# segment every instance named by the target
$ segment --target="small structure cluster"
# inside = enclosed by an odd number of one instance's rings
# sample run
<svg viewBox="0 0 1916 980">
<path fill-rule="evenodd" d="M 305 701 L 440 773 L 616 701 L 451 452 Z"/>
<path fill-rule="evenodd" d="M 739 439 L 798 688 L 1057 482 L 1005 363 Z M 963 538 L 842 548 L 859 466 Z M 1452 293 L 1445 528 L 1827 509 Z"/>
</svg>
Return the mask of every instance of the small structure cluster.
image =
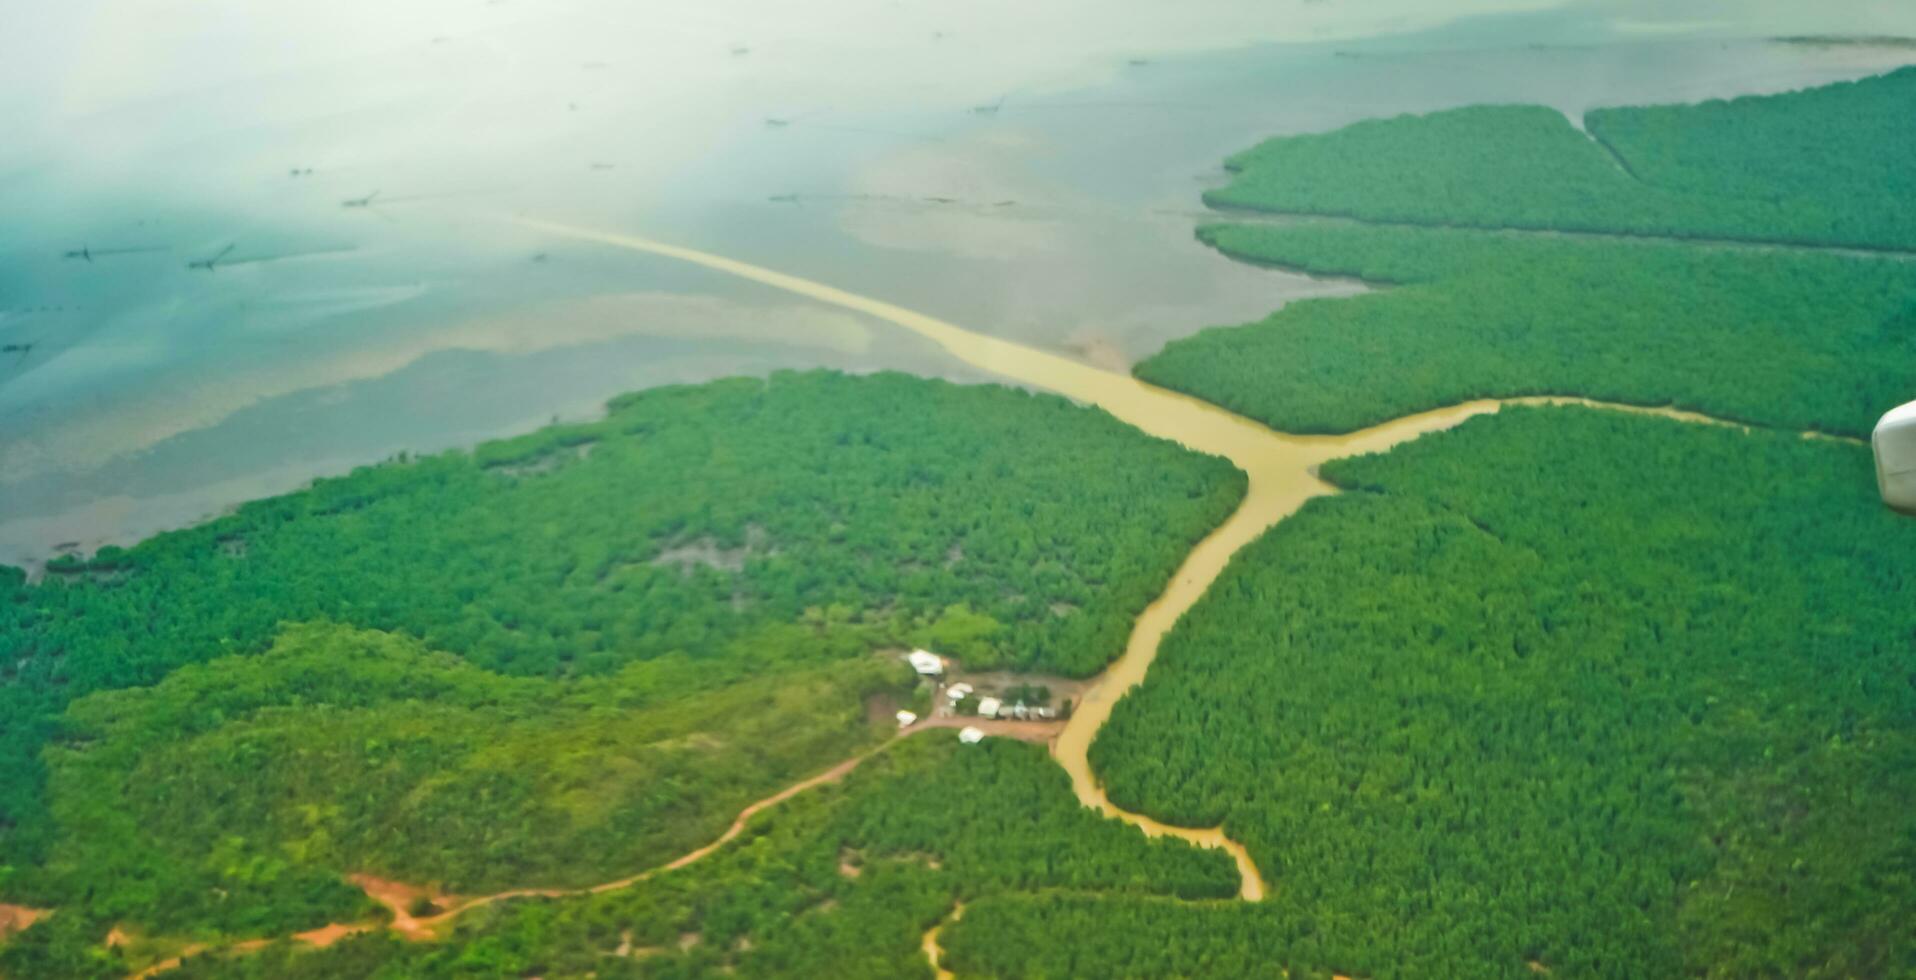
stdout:
<svg viewBox="0 0 1916 980">
<path fill-rule="evenodd" d="M 1071 698 L 1066 698 L 1061 707 L 1052 707 L 1053 690 L 1039 679 L 995 673 L 973 675 L 967 680 L 958 666 L 946 657 L 923 649 L 913 649 L 903 657 L 930 689 L 930 705 L 924 711 L 929 724 L 938 725 L 942 720 L 969 717 L 998 721 L 1050 721 L 1070 717 Z M 921 717 L 916 711 L 897 711 L 898 726 L 903 730 L 919 723 Z M 970 744 L 985 736 L 979 726 L 967 726 L 961 733 L 961 739 Z"/>
<path fill-rule="evenodd" d="M 935 654 L 918 648 L 907 655 L 907 660 L 919 675 L 927 677 L 941 677 L 945 669 L 945 663 L 943 658 Z"/>
<path fill-rule="evenodd" d="M 980 699 L 977 705 L 977 713 L 980 717 L 992 719 L 1039 720 L 1050 720 L 1057 717 L 1057 711 L 1049 706 L 1029 706 L 1021 700 L 1007 706 L 999 697 L 985 697 Z"/>
</svg>

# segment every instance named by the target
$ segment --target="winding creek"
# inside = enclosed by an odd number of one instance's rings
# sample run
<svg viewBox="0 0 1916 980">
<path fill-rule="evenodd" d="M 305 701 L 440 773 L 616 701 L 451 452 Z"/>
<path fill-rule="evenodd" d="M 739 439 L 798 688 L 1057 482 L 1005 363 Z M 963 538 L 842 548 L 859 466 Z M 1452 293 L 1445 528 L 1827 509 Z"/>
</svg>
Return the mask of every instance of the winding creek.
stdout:
<svg viewBox="0 0 1916 980">
<path fill-rule="evenodd" d="M 1408 416 L 1342 436 L 1298 436 L 1281 433 L 1210 404 L 1056 354 L 976 332 L 894 304 L 719 255 L 635 236 L 528 219 L 513 219 L 545 234 L 642 252 L 716 270 L 887 321 L 931 341 L 962 362 L 1002 378 L 1095 406 L 1147 433 L 1232 462 L 1248 476 L 1247 493 L 1235 512 L 1194 546 L 1161 595 L 1141 612 L 1122 654 L 1086 687 L 1075 714 L 1063 726 L 1001 733 L 1031 739 L 1049 734 L 1052 754 L 1069 775 L 1080 803 L 1156 836 L 1169 836 L 1230 853 L 1241 872 L 1240 899 L 1261 901 L 1268 887 L 1246 849 L 1221 828 L 1180 828 L 1122 808 L 1111 801 L 1089 765 L 1088 749 L 1122 696 L 1143 681 L 1169 628 L 1206 592 L 1236 552 L 1312 498 L 1338 491 L 1315 475 L 1320 464 L 1343 457 L 1381 451 L 1511 404 L 1567 404 L 1659 415 L 1691 423 L 1734 426 L 1739 424 L 1675 409 L 1612 404 L 1567 396 L 1479 400 Z M 740 834 L 753 814 L 811 788 L 839 780 L 880 750 L 882 745 L 747 806 L 719 838 L 668 863 L 628 877 L 580 889 L 517 889 L 468 899 L 434 895 L 427 889 L 364 875 L 352 880 L 393 913 L 390 928 L 407 939 L 428 940 L 465 911 L 516 898 L 597 894 L 626 888 L 709 855 Z M 291 937 L 317 947 L 378 927 L 367 923 L 335 924 Z M 952 975 L 940 965 L 939 932 L 962 913 L 962 904 L 923 936 L 922 947 L 940 979 Z M 134 975 L 143 978 L 162 973 L 205 947 L 195 945 Z M 411 914 L 412 903 L 425 896 L 444 910 L 425 917 Z M 234 953 L 262 947 L 266 939 L 227 945 Z"/>
<path fill-rule="evenodd" d="M 719 255 L 636 236 L 521 218 L 520 224 L 554 235 L 649 253 L 717 270 L 882 319 L 932 341 L 966 364 L 1011 380 L 1095 406 L 1147 433 L 1230 461 L 1249 476 L 1247 494 L 1235 512 L 1194 547 L 1161 595 L 1140 614 L 1123 653 L 1086 690 L 1078 708 L 1052 745 L 1053 755 L 1070 775 L 1076 796 L 1085 805 L 1142 829 L 1148 835 L 1174 836 L 1204 847 L 1224 849 L 1234 857 L 1241 875 L 1241 899 L 1262 900 L 1267 886 L 1245 848 L 1217 828 L 1179 828 L 1121 808 L 1111 801 L 1089 766 L 1088 749 L 1119 699 L 1144 679 L 1168 630 L 1202 596 L 1236 552 L 1312 498 L 1337 491 L 1315 475 L 1321 463 L 1347 456 L 1381 451 L 1509 404 L 1574 404 L 1661 415 L 1688 422 L 1732 425 L 1709 417 L 1668 408 L 1615 405 L 1568 397 L 1485 399 L 1412 415 L 1341 436 L 1296 436 L 1278 432 L 1205 402 L 1055 354 L 979 333 L 897 305 Z M 934 937 L 927 935 L 927 950 L 935 949 Z"/>
</svg>

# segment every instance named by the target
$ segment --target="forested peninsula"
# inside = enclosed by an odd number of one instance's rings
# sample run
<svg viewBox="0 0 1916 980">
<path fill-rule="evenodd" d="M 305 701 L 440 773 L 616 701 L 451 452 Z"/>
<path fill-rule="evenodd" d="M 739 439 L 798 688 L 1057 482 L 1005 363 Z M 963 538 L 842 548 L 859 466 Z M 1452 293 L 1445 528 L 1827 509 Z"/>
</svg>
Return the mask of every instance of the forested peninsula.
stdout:
<svg viewBox="0 0 1916 980">
<path fill-rule="evenodd" d="M 1343 433 L 1425 410 L 1482 398 L 1575 394 L 1603 401 L 1678 408 L 1757 426 L 1865 437 L 1883 411 L 1906 397 L 1912 385 L 1911 349 L 1916 340 L 1916 261 L 1786 250 L 1711 248 L 1669 243 L 1513 235 L 1486 231 L 1303 221 L 1288 225 L 1206 225 L 1198 236 L 1231 257 L 1319 274 L 1360 278 L 1376 288 L 1363 296 L 1295 302 L 1257 323 L 1205 331 L 1170 344 L 1135 369 L 1139 378 L 1203 398 L 1288 432 Z"/>
<path fill-rule="evenodd" d="M 1252 325 L 1203 331 L 1138 364 L 1139 377 L 1219 404 L 1289 432 L 1345 432 L 1413 412 L 1470 400 L 1552 394 L 1682 408 L 1761 426 L 1861 436 L 1916 383 L 1916 255 L 1916 187 L 1916 129 L 1907 124 L 1916 100 L 1916 67 L 1889 75 L 1792 93 L 1689 105 L 1597 110 L 1578 129 L 1553 109 L 1517 106 L 1481 107 L 1363 122 L 1328 134 L 1275 138 L 1231 159 L 1232 183 L 1207 195 L 1211 204 L 1294 216 L 1278 223 L 1206 224 L 1199 237 L 1232 257 L 1316 274 L 1360 278 L 1376 290 L 1358 298 L 1297 302 Z M 1874 248 L 1883 255 L 1791 246 Z M 1786 243 L 1760 247 L 1702 239 Z"/>
<path fill-rule="evenodd" d="M 40 582 L 8 569 L 1 635 L 0 901 L 60 909 L 56 929 L 246 938 L 353 919 L 367 908 L 344 874 L 363 870 L 464 889 L 587 884 L 645 869 L 715 837 L 743 804 L 877 741 L 863 702 L 875 692 L 909 697 L 908 669 L 874 653 L 924 643 L 973 664 L 1088 674 L 1121 649 L 1131 621 L 1193 544 L 1238 503 L 1245 480 L 1230 464 L 1143 436 L 1098 411 L 1003 387 L 816 372 L 652 390 L 614 401 L 604 418 L 429 457 L 401 457 L 131 548 L 54 561 Z"/>
<path fill-rule="evenodd" d="M 1771 96 L 1752 96 L 1698 104 L 1600 109 L 1577 121 L 1542 106 L 1475 106 L 1431 114 L 1365 121 L 1330 133 L 1276 138 L 1228 159 L 1231 182 L 1204 195 L 1214 207 L 1343 217 L 1414 225 L 1571 231 L 1693 239 L 1718 239 L 1916 251 L 1916 216 L 1905 204 L 1916 191 L 1916 133 L 1908 124 L 1909 107 L 1916 98 L 1916 66 L 1876 77 Z"/>
</svg>

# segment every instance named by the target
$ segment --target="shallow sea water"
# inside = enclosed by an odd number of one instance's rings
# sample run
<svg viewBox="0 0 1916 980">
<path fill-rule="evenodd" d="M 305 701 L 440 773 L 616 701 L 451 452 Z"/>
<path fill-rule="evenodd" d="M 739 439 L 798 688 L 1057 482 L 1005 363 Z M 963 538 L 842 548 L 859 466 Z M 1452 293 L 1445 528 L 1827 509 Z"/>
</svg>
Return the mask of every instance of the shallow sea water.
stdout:
<svg viewBox="0 0 1916 980">
<path fill-rule="evenodd" d="M 1202 326 L 1254 319 L 1291 300 L 1353 293 L 1355 286 L 1239 266 L 1197 245 L 1190 232 L 1222 157 L 1267 135 L 1328 129 L 1360 118 L 1489 101 L 1538 101 L 1564 109 L 1775 91 L 1873 73 L 1915 59 L 1907 48 L 1787 46 L 1757 39 L 1768 32 L 1909 30 L 1878 4 L 1813 11 L 1702 3 L 1530 9 L 1549 4 L 1488 0 L 1450 5 L 1208 4 L 1177 18 L 1151 8 L 1060 33 L 1009 2 L 949 10 L 858 0 L 801 18 L 777 4 L 428 3 L 319 21 L 233 3 L 163 0 L 134 12 L 49 14 L 30 36 L 41 59 L 11 57 L 0 110 L 21 124 L 0 153 L 0 343 L 34 346 L 0 358 L 0 562 L 31 564 L 62 544 L 122 543 L 405 450 L 432 451 L 584 415 L 621 390 L 787 368 L 895 369 L 972 381 L 989 376 L 886 324 L 707 271 L 547 237 L 504 218 L 523 216 L 629 231 L 787 271 L 1118 371 Z"/>
</svg>

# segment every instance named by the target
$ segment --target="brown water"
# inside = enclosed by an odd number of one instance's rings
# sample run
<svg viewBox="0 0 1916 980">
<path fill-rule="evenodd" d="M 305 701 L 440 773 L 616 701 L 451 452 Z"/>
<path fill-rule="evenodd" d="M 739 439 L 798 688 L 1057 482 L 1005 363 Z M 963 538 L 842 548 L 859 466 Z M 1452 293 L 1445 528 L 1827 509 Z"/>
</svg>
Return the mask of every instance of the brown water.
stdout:
<svg viewBox="0 0 1916 980">
<path fill-rule="evenodd" d="M 982 335 L 900 306 L 721 256 L 634 236 L 516 218 L 548 234 L 641 251 L 713 269 L 880 318 L 931 340 L 965 363 L 1015 381 L 1094 405 L 1150 434 L 1232 461 L 1249 477 L 1246 496 L 1232 515 L 1196 545 L 1160 596 L 1140 614 L 1122 655 L 1087 685 L 1069 722 L 973 722 L 997 735 L 1048 742 L 1083 804 L 1141 829 L 1149 836 L 1171 836 L 1231 854 L 1241 874 L 1240 899 L 1261 901 L 1267 886 L 1245 848 L 1218 828 L 1179 828 L 1121 808 L 1110 801 L 1089 765 L 1087 750 L 1118 700 L 1144 679 L 1166 632 L 1208 589 L 1238 550 L 1313 497 L 1338 492 L 1316 476 L 1317 466 L 1334 459 L 1385 450 L 1427 433 L 1443 430 L 1508 404 L 1581 406 L 1663 416 L 1684 422 L 1739 427 L 1736 423 L 1665 407 L 1619 405 L 1572 397 L 1485 399 L 1420 413 L 1340 436 L 1297 436 L 1279 433 L 1210 404 L 1115 373 L 1006 340 Z M 391 929 L 412 940 L 430 940 L 463 911 L 517 898 L 596 894 L 627 888 L 710 855 L 741 833 L 754 813 L 819 785 L 838 781 L 885 746 L 879 746 L 745 807 L 719 838 L 664 865 L 628 877 L 581 889 L 516 889 L 468 899 L 438 894 L 422 887 L 360 874 L 352 880 L 391 911 Z M 319 947 L 373 927 L 353 922 L 331 925 L 292 937 Z M 922 947 L 941 980 L 952 975 L 940 966 L 939 932 L 962 913 L 962 904 L 923 936 Z M 144 978 L 169 969 L 204 946 L 198 944 L 135 975 Z M 412 903 L 423 896 L 444 910 L 427 916 L 412 915 Z M 955 727 L 962 719 L 929 720 L 911 728 Z M 268 940 L 254 940 L 227 947 L 236 953 L 261 948 Z M 0 912 L 35 911 L 0 905 Z"/>
<path fill-rule="evenodd" d="M 1141 613 L 1123 653 L 1086 690 L 1076 711 L 1052 745 L 1053 755 L 1071 776 L 1075 794 L 1083 804 L 1156 836 L 1171 836 L 1232 854 L 1241 874 L 1243 900 L 1261 900 L 1267 888 L 1248 852 L 1219 828 L 1177 828 L 1115 806 L 1090 768 L 1087 750 L 1118 700 L 1145 677 L 1167 630 L 1202 596 L 1237 551 L 1313 497 L 1336 491 L 1316 476 L 1317 467 L 1331 459 L 1385 450 L 1414 438 L 1499 409 L 1505 401 L 1480 400 L 1400 418 L 1372 428 L 1341 436 L 1295 436 L 1279 433 L 1213 405 L 1113 372 L 1007 340 L 984 335 L 894 304 L 730 258 L 636 236 L 520 218 L 520 223 L 556 236 L 636 250 L 717 270 L 885 320 L 930 340 L 965 363 L 1004 378 L 1093 405 L 1147 433 L 1232 462 L 1249 477 L 1247 494 L 1236 511 L 1192 550 L 1161 596 Z M 1667 408 L 1607 405 L 1583 399 L 1546 397 L 1508 400 L 1525 404 L 1576 404 L 1664 415 L 1685 421 L 1721 424 L 1716 420 Z"/>
<path fill-rule="evenodd" d="M 1261 137 L 1327 131 L 1359 120 L 1478 104 L 1537 102 L 1578 118 L 1592 106 L 1684 102 L 1783 90 L 1881 72 L 1911 59 L 1894 47 L 1782 45 L 1704 37 L 1843 32 L 1841 10 L 1748 12 L 1749 26 L 1697 25 L 1699 7 L 1735 21 L 1719 0 L 1671 0 L 1656 7 L 1682 33 L 1646 37 L 1583 9 L 1467 23 L 1389 40 L 1353 40 L 1450 22 L 1469 11 L 1557 5 L 1549 0 L 1202 3 L 1203 16 L 1134 3 L 1032 45 L 1031 11 L 855 0 L 824 27 L 812 9 L 710 20 L 704 4 L 479 4 L 458 0 L 399 5 L 346 0 L 400 30 L 338 31 L 288 12 L 229 17 L 245 0 L 205 0 L 158 36 L 50 3 L 29 15 L 70 23 L 66 43 L 126 30 L 128 50 L 176 51 L 178 62 L 54 57 L 33 30 L 45 73 L 111 65 L 115 79 L 70 101 L 14 86 L 21 138 L 6 141 L 0 238 L 0 331 L 37 344 L 30 357 L 0 358 L 0 562 L 33 568 L 65 542 L 124 545 L 403 451 L 433 452 L 527 431 L 554 417 L 594 418 L 608 398 L 640 388 L 815 366 L 977 379 L 912 333 L 868 328 L 863 318 L 679 264 L 641 270 L 473 216 L 476 207 L 599 223 L 602 216 L 888 300 L 1120 371 L 1199 324 L 1245 323 L 1298 299 L 1351 294 L 1360 287 L 1226 262 L 1191 236 L 1195 192 L 1219 178 L 1218 161 Z M 182 267 L 231 243 L 241 258 L 356 246 L 202 277 Z M 59 250 L 84 243 L 170 246 L 170 251 L 72 263 Z M 221 53 L 301 50 L 250 66 L 186 53 L 212 37 Z M 383 187 L 378 208 L 338 206 Z M 647 29 L 606 32 L 607 17 Z M 167 65 L 204 76 L 182 85 Z"/>
<path fill-rule="evenodd" d="M 964 906 L 961 902 L 956 904 L 950 914 L 930 928 L 923 936 L 921 946 L 938 980 L 955 980 L 955 974 L 942 965 L 942 950 L 938 941 L 939 935 L 946 926 L 962 917 Z"/>
</svg>

